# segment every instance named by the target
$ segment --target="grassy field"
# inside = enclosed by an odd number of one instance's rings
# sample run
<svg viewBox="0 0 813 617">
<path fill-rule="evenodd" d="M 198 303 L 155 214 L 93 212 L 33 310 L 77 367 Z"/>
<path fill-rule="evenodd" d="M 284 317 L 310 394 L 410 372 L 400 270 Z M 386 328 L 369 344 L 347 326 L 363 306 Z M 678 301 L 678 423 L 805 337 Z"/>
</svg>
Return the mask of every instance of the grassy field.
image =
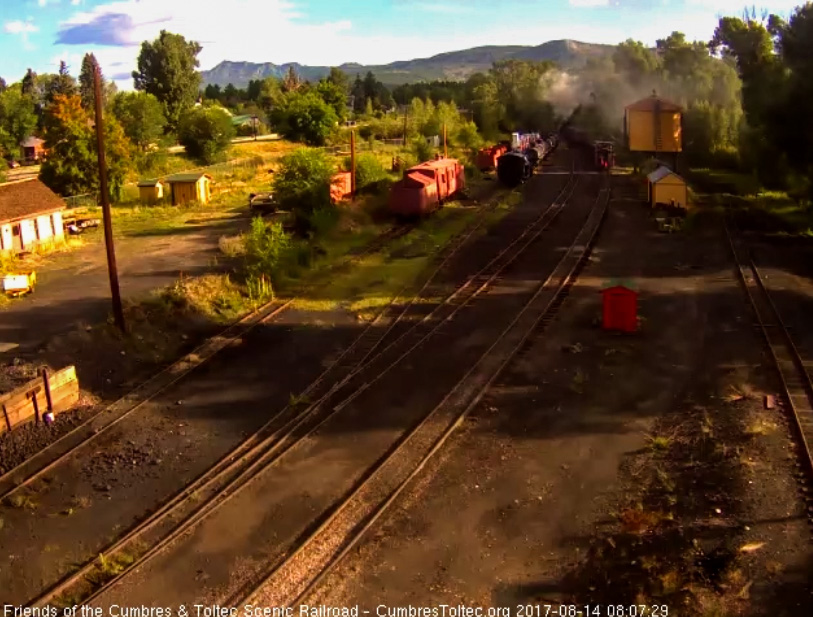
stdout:
<svg viewBox="0 0 813 617">
<path fill-rule="evenodd" d="M 742 228 L 756 230 L 770 234 L 813 235 L 813 212 L 810 205 L 779 191 L 765 191 L 756 178 L 751 175 L 727 171 L 704 169 L 693 169 L 686 174 L 695 196 L 695 202 L 705 208 L 719 208 L 731 213 Z"/>
</svg>

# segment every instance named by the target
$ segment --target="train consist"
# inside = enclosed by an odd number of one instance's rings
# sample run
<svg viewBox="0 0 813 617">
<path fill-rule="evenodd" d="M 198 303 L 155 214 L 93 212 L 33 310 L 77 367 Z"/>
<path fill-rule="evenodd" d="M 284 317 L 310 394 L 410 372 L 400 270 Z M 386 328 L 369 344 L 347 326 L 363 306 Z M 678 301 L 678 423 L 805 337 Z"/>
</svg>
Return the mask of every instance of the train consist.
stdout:
<svg viewBox="0 0 813 617">
<path fill-rule="evenodd" d="M 394 215 L 405 218 L 413 218 L 426 215 L 436 210 L 445 202 L 465 188 L 465 175 L 463 166 L 457 159 L 439 158 L 415 166 L 407 170 L 403 178 L 392 185 L 389 197 L 389 209 Z"/>
<path fill-rule="evenodd" d="M 531 176 L 533 169 L 543 161 L 555 150 L 559 143 L 558 136 L 554 134 L 544 138 L 535 133 L 526 135 L 515 133 L 512 137 L 512 144 L 519 144 L 521 148 L 514 148 L 497 159 L 497 177 L 502 184 L 509 187 L 515 187 L 524 182 Z"/>
</svg>

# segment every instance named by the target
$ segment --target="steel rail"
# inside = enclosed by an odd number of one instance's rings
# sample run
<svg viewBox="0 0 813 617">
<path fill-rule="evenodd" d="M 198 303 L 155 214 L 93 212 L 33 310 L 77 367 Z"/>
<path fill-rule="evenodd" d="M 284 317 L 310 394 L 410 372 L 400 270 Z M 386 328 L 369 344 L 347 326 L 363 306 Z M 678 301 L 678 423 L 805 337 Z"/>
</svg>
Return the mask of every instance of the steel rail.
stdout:
<svg viewBox="0 0 813 617">
<path fill-rule="evenodd" d="M 802 358 L 764 282 L 756 264 L 749 254 L 745 259 L 741 258 L 742 249 L 739 249 L 727 222 L 724 222 L 725 233 L 742 283 L 772 358 L 784 390 L 784 396 L 790 406 L 793 429 L 800 446 L 802 463 L 809 478 L 813 479 L 813 453 L 810 448 L 813 443 L 813 382 Z M 808 515 L 813 520 L 813 505 L 808 494 Z M 767 311 L 760 309 L 757 294 L 767 306 Z"/>
<path fill-rule="evenodd" d="M 90 602 L 119 582 L 137 567 L 144 565 L 167 549 L 175 540 L 235 496 L 250 486 L 261 473 L 276 463 L 285 454 L 310 435 L 364 391 L 395 367 L 496 279 L 497 275 L 514 262 L 541 233 L 553 222 L 564 207 L 577 184 L 577 179 L 566 183 L 549 208 L 527 226 L 525 230 L 473 277 L 461 285 L 466 288 L 481 273 L 499 267 L 486 281 L 470 292 L 466 300 L 452 307 L 452 312 L 437 321 L 436 325 L 427 332 L 372 379 L 362 384 L 312 426 L 298 435 L 298 430 L 321 409 L 325 401 L 353 378 L 365 372 L 389 350 L 395 347 L 420 324 L 415 324 L 369 361 L 370 352 L 353 368 L 351 373 L 318 400 L 252 448 L 215 478 L 210 479 L 205 486 L 200 487 L 196 493 L 209 487 L 226 473 L 233 472 L 237 474 L 203 501 L 196 499 L 197 508 L 178 524 L 170 533 L 159 540 L 126 569 L 93 592 L 85 601 Z M 92 562 L 55 589 L 38 598 L 35 605 L 42 605 L 77 581 L 81 574 L 86 574 L 94 568 Z M 420 290 L 425 290 L 439 270 L 453 255 L 449 255 Z M 173 510 L 183 506 L 189 492 L 187 489 L 174 506 Z M 140 533 L 136 536 L 127 538 L 126 544 L 131 544 L 144 534 Z M 387 332 L 405 315 L 406 309 L 400 313 Z M 434 314 L 444 306 L 452 306 L 445 302 L 434 309 Z M 144 524 L 154 527 L 160 521 L 148 521 Z M 122 542 L 114 550 L 121 550 L 126 545 Z M 460 293 L 459 287 L 450 294 L 456 296 Z M 511 247 L 517 250 L 506 258 Z M 165 511 L 161 516 L 166 517 L 173 513 Z"/>
<path fill-rule="evenodd" d="M 369 530 L 385 513 L 410 483 L 447 441 L 540 326 L 556 312 L 589 256 L 607 210 L 609 191 L 603 188 L 599 193 L 591 213 L 571 245 L 554 270 L 539 286 L 537 290 L 511 323 L 440 404 L 436 407 L 414 428 L 402 436 L 389 452 L 358 482 L 352 491 L 315 530 L 309 533 L 292 553 L 286 556 L 258 583 L 252 584 L 250 589 L 227 599 L 225 603 L 291 606 L 299 604 L 358 543 Z M 339 538 L 338 551 L 328 556 L 312 575 L 300 576 L 300 587 L 290 599 L 277 592 L 286 585 L 280 581 L 293 581 L 297 577 L 286 570 L 297 571 L 296 560 L 311 562 L 318 559 L 304 553 L 313 546 L 316 554 L 322 546 L 333 544 L 329 538 L 331 528 L 345 511 L 363 501 L 361 495 L 376 481 L 386 484 L 385 467 L 400 455 L 405 456 L 410 443 L 420 441 L 421 434 L 435 417 L 444 413 L 452 417 L 438 423 L 445 428 L 425 454 L 421 455 L 408 474 L 369 512 L 338 526 L 347 528 L 346 534 L 334 533 Z M 270 598 L 263 595 L 265 589 L 271 589 Z M 487 366 L 478 373 L 478 367 L 490 364 L 497 366 Z M 523 326 L 523 318 L 529 322 Z M 601 199 L 604 192 L 608 198 Z"/>
<path fill-rule="evenodd" d="M 269 445 L 273 445 L 291 424 L 291 420 L 273 431 L 270 436 L 264 436 L 293 406 L 287 405 L 256 431 L 161 506 L 147 518 L 125 535 L 103 550 L 101 554 L 110 555 L 119 552 L 171 517 L 194 496 L 213 487 L 217 482 L 226 482 L 212 494 L 212 500 L 244 476 L 228 478 L 229 475 L 240 474 L 246 464 L 250 464 L 253 456 L 267 455 Z M 295 398 L 306 399 L 324 385 L 331 373 L 340 368 L 344 358 L 351 357 L 360 349 L 363 356 L 353 363 L 353 374 L 360 372 L 365 360 L 403 318 L 447 264 L 487 221 L 487 215 L 494 210 L 504 196 L 504 192 L 498 192 L 478 209 L 477 218 L 453 238 L 441 253 L 442 259 L 431 271 L 423 284 L 399 311 L 386 328 L 378 327 L 388 313 L 392 311 L 404 290 L 398 293 L 330 367 Z M 94 570 L 96 559 L 86 563 L 76 571 L 29 602 L 31 606 L 43 606 L 79 582 Z M 320 395 L 319 402 L 333 392 L 338 384 L 347 381 L 347 375 L 331 387 L 329 391 Z M 201 510 L 209 503 L 197 500 Z M 294 300 L 288 300 L 286 307 Z"/>
</svg>

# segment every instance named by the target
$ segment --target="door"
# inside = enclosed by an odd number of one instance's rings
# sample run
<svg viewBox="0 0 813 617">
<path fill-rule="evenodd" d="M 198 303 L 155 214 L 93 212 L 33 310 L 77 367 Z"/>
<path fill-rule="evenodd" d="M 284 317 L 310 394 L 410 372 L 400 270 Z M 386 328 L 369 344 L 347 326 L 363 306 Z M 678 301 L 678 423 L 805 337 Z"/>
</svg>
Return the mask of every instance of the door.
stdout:
<svg viewBox="0 0 813 617">
<path fill-rule="evenodd" d="M 12 249 L 16 252 L 22 251 L 21 231 L 20 224 L 19 223 L 12 225 Z"/>
</svg>

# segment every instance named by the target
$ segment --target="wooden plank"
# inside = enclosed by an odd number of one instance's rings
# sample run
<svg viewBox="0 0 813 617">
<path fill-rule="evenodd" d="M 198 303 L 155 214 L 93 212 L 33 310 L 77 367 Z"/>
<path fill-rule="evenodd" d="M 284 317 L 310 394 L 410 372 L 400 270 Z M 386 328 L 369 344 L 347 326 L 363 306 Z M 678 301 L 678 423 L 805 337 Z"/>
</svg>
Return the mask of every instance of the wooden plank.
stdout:
<svg viewBox="0 0 813 617">
<path fill-rule="evenodd" d="M 37 408 L 40 414 L 44 414 L 48 407 L 48 402 L 42 377 L 38 377 L 2 396 L 0 400 L 12 429 L 37 419 Z M 79 398 L 79 387 L 74 366 L 69 366 L 57 372 L 50 376 L 51 396 L 54 414 L 66 411 L 75 405 Z M 7 425 L 2 428 L 7 431 Z"/>
</svg>

